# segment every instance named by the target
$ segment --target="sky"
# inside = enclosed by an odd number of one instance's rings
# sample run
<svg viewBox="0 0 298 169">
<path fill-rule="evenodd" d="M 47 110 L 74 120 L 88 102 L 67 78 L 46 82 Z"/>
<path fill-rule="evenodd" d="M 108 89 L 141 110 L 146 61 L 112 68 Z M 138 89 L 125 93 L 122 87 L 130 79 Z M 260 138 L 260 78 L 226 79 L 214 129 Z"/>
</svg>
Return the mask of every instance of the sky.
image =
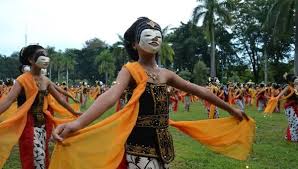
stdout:
<svg viewBox="0 0 298 169">
<path fill-rule="evenodd" d="M 111 45 L 119 40 L 117 34 L 123 35 L 126 30 L 138 17 L 145 16 L 160 24 L 163 29 L 165 26 L 176 27 L 181 26 L 181 22 L 185 23 L 190 20 L 194 7 L 199 3 L 195 0 L 0 0 L 0 54 L 8 56 L 15 51 L 18 51 L 25 46 L 25 34 L 27 34 L 27 44 L 38 43 L 43 46 L 53 46 L 57 49 L 74 48 L 81 49 L 86 41 L 96 37 Z"/>
</svg>

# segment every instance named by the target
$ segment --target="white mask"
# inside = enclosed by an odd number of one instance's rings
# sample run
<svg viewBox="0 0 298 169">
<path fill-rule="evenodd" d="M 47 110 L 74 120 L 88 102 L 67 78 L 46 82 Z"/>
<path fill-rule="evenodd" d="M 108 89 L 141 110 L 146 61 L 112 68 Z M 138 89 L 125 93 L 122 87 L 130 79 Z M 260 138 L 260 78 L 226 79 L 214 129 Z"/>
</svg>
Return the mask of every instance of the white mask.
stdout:
<svg viewBox="0 0 298 169">
<path fill-rule="evenodd" d="M 141 33 L 139 44 L 140 47 L 145 51 L 149 53 L 155 54 L 159 51 L 162 41 L 162 36 L 160 31 L 152 29 L 144 29 Z"/>
<path fill-rule="evenodd" d="M 50 60 L 50 58 L 45 56 L 39 56 L 36 62 L 34 63 L 41 68 L 46 69 L 48 67 Z"/>
</svg>

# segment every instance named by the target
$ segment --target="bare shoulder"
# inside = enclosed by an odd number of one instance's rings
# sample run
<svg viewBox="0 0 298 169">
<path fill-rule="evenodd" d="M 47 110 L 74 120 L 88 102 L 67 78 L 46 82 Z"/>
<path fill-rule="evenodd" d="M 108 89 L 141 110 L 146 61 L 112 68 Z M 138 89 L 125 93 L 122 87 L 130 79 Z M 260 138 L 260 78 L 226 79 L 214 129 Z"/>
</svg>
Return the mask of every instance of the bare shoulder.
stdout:
<svg viewBox="0 0 298 169">
<path fill-rule="evenodd" d="M 163 81 L 167 82 L 171 81 L 176 74 L 176 73 L 168 69 L 164 68 L 160 68 L 160 73 L 162 74 L 160 74 L 163 80 Z"/>
<path fill-rule="evenodd" d="M 118 78 L 122 78 L 120 79 L 125 78 L 126 78 L 130 79 L 131 77 L 131 75 L 129 71 L 126 67 L 121 67 L 123 68 L 119 71 L 117 79 Z"/>
<path fill-rule="evenodd" d="M 126 67 L 122 67 L 122 68 L 119 72 L 116 80 L 118 84 L 119 83 L 123 84 L 121 83 L 127 84 L 131 81 L 132 77 L 132 76 L 129 71 Z"/>
</svg>

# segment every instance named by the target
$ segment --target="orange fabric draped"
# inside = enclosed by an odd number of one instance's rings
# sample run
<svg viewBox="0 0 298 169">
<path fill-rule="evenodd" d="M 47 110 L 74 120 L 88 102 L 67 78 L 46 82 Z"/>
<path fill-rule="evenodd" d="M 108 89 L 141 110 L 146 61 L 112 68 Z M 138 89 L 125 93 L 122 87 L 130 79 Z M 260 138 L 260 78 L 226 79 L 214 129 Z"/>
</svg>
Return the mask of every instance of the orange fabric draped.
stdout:
<svg viewBox="0 0 298 169">
<path fill-rule="evenodd" d="M 27 113 L 30 109 L 34 101 L 38 91 L 37 86 L 33 83 L 32 82 L 33 80 L 31 74 L 27 73 L 24 74 L 18 77 L 18 82 L 22 85 L 25 90 L 26 98 L 28 98 L 26 102 L 20 107 L 17 110 L 12 117 L 9 118 L 0 123 L 0 138 L 1 136 L 0 143 L 0 168 L 2 168 L 9 155 L 11 150 L 13 147 L 18 141 L 22 133 L 26 123 L 27 117 Z"/>
<path fill-rule="evenodd" d="M 31 107 L 33 103 L 38 92 L 38 88 L 34 82 L 33 76 L 29 73 L 25 73 L 16 79 L 22 86 L 24 88 L 26 97 L 26 101 L 21 107 L 17 108 L 16 102 L 4 113 L 8 113 L 10 115 L 2 119 L 5 121 L 0 122 L 0 168 L 2 168 L 5 162 L 9 156 L 10 152 L 13 147 L 18 141 L 21 135 L 26 124 L 27 118 L 27 114 Z M 49 97 L 45 97 L 44 101 L 43 112 L 47 114 L 53 120 L 55 124 L 59 124 L 76 119 L 73 115 L 64 108 L 58 104 L 53 99 L 51 95 L 47 96 Z M 49 105 L 53 110 L 62 114 L 67 114 L 72 118 L 66 119 L 58 119 L 53 117 L 49 111 L 47 111 Z M 2 114 L 0 116 L 4 115 L 6 114 Z"/>
<path fill-rule="evenodd" d="M 4 121 L 4 120 L 9 118 L 13 116 L 17 109 L 17 102 L 14 102 L 7 110 L 0 115 L 0 122 Z"/>
<path fill-rule="evenodd" d="M 206 146 L 210 149 L 214 151 L 222 154 L 226 156 L 240 160 L 246 160 L 251 150 L 255 134 L 255 121 L 251 117 L 249 121 L 244 120 L 240 122 L 232 116 L 227 118 L 211 119 L 206 120 L 188 121 L 180 121 L 176 122 L 172 120 L 170 120 L 169 124 L 174 127 L 178 129 L 191 137 L 195 140 Z"/>
<path fill-rule="evenodd" d="M 278 104 L 278 99 L 275 97 L 271 97 L 267 104 L 265 109 L 264 112 L 265 114 L 270 115 L 272 114 Z"/>
<path fill-rule="evenodd" d="M 142 94 L 146 86 L 147 78 L 148 78 L 143 69 L 138 62 L 125 64 L 125 66 L 129 71 L 136 82 L 137 86 L 131 98 L 126 106 L 118 112 L 96 124 L 77 131 L 61 143 L 57 143 L 53 152 L 50 167 L 50 169 L 68 168 L 69 169 L 88 169 L 92 168 L 97 169 L 116 169 L 119 165 L 123 157 L 125 150 L 125 142 L 133 128 L 137 119 L 139 107 L 139 98 Z M 255 133 L 255 123 L 253 119 L 248 121 L 244 120 L 240 122 L 232 117 L 227 118 L 207 120 L 177 122 L 169 121 L 170 125 L 175 127 L 189 135 L 196 140 L 207 146 L 210 149 L 236 159 L 245 160 L 250 152 Z"/>
<path fill-rule="evenodd" d="M 215 112 L 216 110 L 216 106 L 212 104 L 210 104 L 209 111 L 209 119 L 214 119 Z"/>
<path fill-rule="evenodd" d="M 131 98 L 125 107 L 118 112 L 98 123 L 92 126 L 83 129 L 75 133 L 70 137 L 64 140 L 62 144 L 56 144 L 51 160 L 50 169 L 66 168 L 73 169 L 88 169 L 92 168 L 97 169 L 116 169 L 119 165 L 123 157 L 125 143 L 136 122 L 139 108 L 139 98 L 142 94 L 146 86 L 147 76 L 144 72 L 140 72 L 141 66 L 135 62 L 127 65 L 126 66 L 137 83 L 137 86 Z"/>
<path fill-rule="evenodd" d="M 58 102 L 52 95 L 48 95 L 47 98 L 47 103 L 53 110 L 53 112 L 60 114 L 58 115 L 64 118 L 74 118 L 75 116 L 61 105 Z M 72 108 L 77 111 L 78 107 L 74 105 L 78 104 L 76 103 L 75 103 L 71 105 Z"/>
</svg>

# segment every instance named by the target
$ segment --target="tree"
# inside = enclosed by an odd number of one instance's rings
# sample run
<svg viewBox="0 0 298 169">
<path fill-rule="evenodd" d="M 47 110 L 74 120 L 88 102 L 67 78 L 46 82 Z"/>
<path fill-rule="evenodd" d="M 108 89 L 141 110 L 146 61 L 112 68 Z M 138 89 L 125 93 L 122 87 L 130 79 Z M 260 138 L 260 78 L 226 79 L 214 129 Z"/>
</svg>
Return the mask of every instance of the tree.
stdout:
<svg viewBox="0 0 298 169">
<path fill-rule="evenodd" d="M 70 71 L 74 70 L 74 66 L 76 63 L 75 59 L 77 55 L 76 56 L 76 52 L 77 50 L 75 49 L 66 49 L 64 53 L 63 61 L 66 68 L 66 83 L 68 87 L 69 79 L 69 71 Z"/>
<path fill-rule="evenodd" d="M 54 60 L 55 54 L 56 52 L 54 47 L 47 46 L 49 47 L 46 48 L 49 58 L 50 56 L 51 61 L 50 59 L 49 72 L 49 77 L 52 81 L 52 74 L 53 62 L 55 59 Z"/>
<path fill-rule="evenodd" d="M 0 54 L 0 79 L 13 78 L 15 78 L 21 74 L 18 67 L 19 67 L 20 64 L 18 58 L 14 57 L 10 57 L 2 56 Z"/>
<path fill-rule="evenodd" d="M 282 38 L 285 36 L 291 36 L 291 35 L 294 31 L 294 27 L 296 28 L 295 31 L 295 47 L 294 68 L 296 76 L 298 73 L 298 28 L 297 30 L 298 22 L 298 5 L 297 1 L 295 4 L 295 0 L 276 0 L 274 4 L 273 3 L 269 12 L 268 11 L 267 19 L 265 24 L 269 27 L 273 27 L 273 31 L 272 32 L 273 36 L 278 38 Z"/>
<path fill-rule="evenodd" d="M 203 61 L 199 61 L 195 64 L 194 68 L 193 73 L 194 84 L 195 83 L 199 85 L 203 85 L 207 83 L 206 82 L 208 81 L 208 75 L 209 69 Z"/>
<path fill-rule="evenodd" d="M 215 31 L 215 39 L 217 43 L 217 47 L 216 54 L 217 57 L 216 62 L 217 68 L 216 73 L 217 71 L 217 76 L 220 80 L 222 82 L 226 82 L 226 81 L 228 77 L 235 68 L 239 65 L 243 64 L 243 63 L 237 54 L 237 51 L 233 43 L 233 33 L 229 33 L 224 27 L 225 26 L 220 23 L 217 24 L 217 28 Z"/>
<path fill-rule="evenodd" d="M 115 70 L 115 61 L 113 57 L 112 56 L 111 52 L 107 49 L 105 50 L 104 50 L 97 56 L 95 60 L 98 65 L 98 70 L 99 74 L 104 74 L 105 76 L 105 83 L 108 84 L 108 80 L 112 78 L 114 74 Z"/>
<path fill-rule="evenodd" d="M 202 3 L 195 7 L 192 17 L 193 17 L 193 22 L 197 24 L 200 19 L 203 19 L 203 25 L 207 38 L 211 45 L 210 51 L 211 55 L 210 62 L 211 67 L 211 71 L 210 73 L 211 77 L 215 77 L 216 76 L 215 57 L 216 44 L 215 43 L 215 29 L 217 21 L 220 20 L 224 23 L 228 25 L 230 25 L 232 21 L 229 13 L 227 9 L 226 10 L 227 5 L 226 1 L 218 2 L 220 1 L 214 0 L 197 0 Z"/>
<path fill-rule="evenodd" d="M 60 82 L 61 80 L 61 72 L 63 69 L 65 65 L 65 64 L 63 60 L 63 54 L 61 50 L 57 51 L 59 52 L 56 52 L 52 55 L 52 59 L 50 67 L 53 67 L 53 70 L 57 72 L 57 81 Z"/>
<path fill-rule="evenodd" d="M 94 65 L 97 56 L 104 50 L 108 48 L 108 45 L 104 42 L 101 40 L 97 38 L 93 38 L 93 39 L 86 41 L 84 47 L 79 54 L 78 54 L 76 59 L 77 63 L 75 66 L 75 70 L 77 73 L 77 77 L 80 79 L 88 79 L 92 82 L 94 83 L 97 80 L 104 77 L 105 76 L 100 76 L 100 74 L 98 74 L 98 67 L 95 63 Z"/>
<path fill-rule="evenodd" d="M 188 81 L 190 81 L 192 78 L 192 73 L 187 69 L 183 70 L 178 73 L 179 76 Z"/>
<path fill-rule="evenodd" d="M 250 0 L 240 3 L 240 0 L 236 0 L 234 3 L 235 7 L 235 11 L 233 12 L 233 16 L 235 19 L 235 23 L 232 27 L 234 34 L 234 41 L 235 47 L 239 56 L 244 64 L 250 65 L 253 72 L 255 82 L 260 82 L 260 75 L 259 73 L 262 66 L 261 63 L 263 56 L 263 42 L 264 44 L 263 37 L 262 26 L 260 20 L 258 19 L 258 15 L 261 15 L 263 11 L 262 12 L 263 6 L 261 1 Z"/>
<path fill-rule="evenodd" d="M 123 37 L 122 36 L 118 34 L 118 36 L 119 40 L 111 46 L 110 50 L 112 51 L 112 55 L 114 59 L 115 57 L 115 64 L 116 70 L 115 68 L 116 72 L 114 73 L 117 73 L 121 69 L 123 65 L 129 61 L 129 57 L 124 47 L 124 41 L 125 41 Z"/>
<path fill-rule="evenodd" d="M 159 63 L 157 64 L 161 65 L 165 65 L 168 60 L 171 63 L 173 63 L 175 53 L 171 45 L 173 45 L 169 42 L 168 35 L 169 28 L 168 26 L 166 27 L 162 30 L 163 38 L 163 42 L 162 42 L 160 51 L 159 56 Z"/>
<path fill-rule="evenodd" d="M 177 70 L 182 70 L 186 69 L 193 70 L 195 63 L 200 59 L 206 63 L 207 64 L 211 63 L 210 62 L 210 56 L 207 51 L 208 47 L 208 43 L 204 37 L 202 28 L 197 26 L 191 22 L 185 23 L 187 24 L 181 23 L 181 27 L 175 28 L 173 32 L 168 35 L 168 40 L 172 45 L 173 51 L 174 49 L 175 55 L 173 65 L 174 69 Z"/>
</svg>

